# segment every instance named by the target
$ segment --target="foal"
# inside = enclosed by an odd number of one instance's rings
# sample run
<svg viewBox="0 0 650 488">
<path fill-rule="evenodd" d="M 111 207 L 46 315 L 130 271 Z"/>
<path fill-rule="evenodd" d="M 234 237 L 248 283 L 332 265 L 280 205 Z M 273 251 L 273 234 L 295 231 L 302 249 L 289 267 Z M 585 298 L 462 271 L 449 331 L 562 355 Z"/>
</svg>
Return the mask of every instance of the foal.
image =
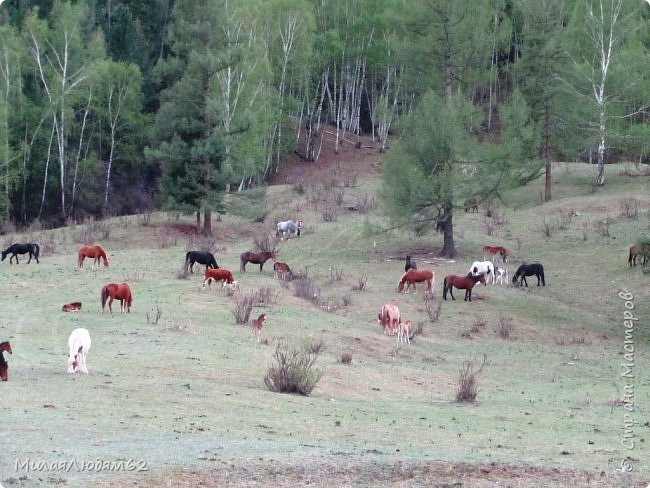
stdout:
<svg viewBox="0 0 650 488">
<path fill-rule="evenodd" d="M 257 319 L 255 319 L 251 320 L 251 325 L 256 338 L 257 342 L 261 342 L 262 331 L 261 333 L 265 320 L 265 314 L 260 314 Z"/>
</svg>

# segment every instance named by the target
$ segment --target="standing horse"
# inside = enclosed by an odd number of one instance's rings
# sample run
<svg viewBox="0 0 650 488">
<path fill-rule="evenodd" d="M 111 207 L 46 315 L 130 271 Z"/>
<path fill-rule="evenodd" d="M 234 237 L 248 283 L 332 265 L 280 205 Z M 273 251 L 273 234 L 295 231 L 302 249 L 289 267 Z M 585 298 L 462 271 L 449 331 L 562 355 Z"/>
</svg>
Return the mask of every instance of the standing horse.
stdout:
<svg viewBox="0 0 650 488">
<path fill-rule="evenodd" d="M 240 270 L 242 273 L 245 272 L 245 267 L 247 263 L 260 264 L 260 272 L 262 272 L 263 266 L 265 262 L 269 259 L 273 259 L 274 261 L 277 259 L 276 250 L 270 251 L 264 251 L 258 252 L 246 251 L 240 255 Z"/>
<path fill-rule="evenodd" d="M 544 270 L 542 264 L 538 263 L 527 264 L 523 263 L 517 270 L 513 278 L 512 282 L 520 286 L 524 283 L 526 287 L 528 287 L 526 279 L 526 276 L 536 276 L 538 280 L 537 286 L 540 286 L 540 279 L 542 285 L 545 286 Z"/>
<path fill-rule="evenodd" d="M 435 274 L 432 270 L 428 269 L 419 270 L 415 269 L 411 269 L 404 273 L 398 283 L 398 292 L 401 293 L 404 289 L 404 284 L 407 284 L 405 293 L 408 293 L 409 288 L 413 286 L 415 292 L 417 292 L 415 284 L 417 282 L 427 282 L 426 292 L 432 292 L 432 287 L 435 281 Z"/>
<path fill-rule="evenodd" d="M 39 263 L 39 258 L 40 248 L 38 244 L 34 243 L 28 243 L 22 244 L 14 243 L 2 252 L 2 256 L 1 261 L 4 261 L 7 255 L 7 254 L 11 253 L 10 260 L 10 264 L 12 264 L 12 260 L 15 258 L 17 264 L 19 264 L 18 258 L 17 254 L 24 254 L 29 253 L 28 265 L 31 261 L 32 257 L 35 258 L 37 263 Z"/>
<path fill-rule="evenodd" d="M 190 251 L 186 253 L 185 264 L 186 270 L 189 266 L 190 273 L 193 273 L 193 265 L 197 262 L 206 266 L 206 269 L 210 268 L 214 269 L 218 269 L 219 267 L 213 254 L 209 252 L 194 251 Z"/>
<path fill-rule="evenodd" d="M 628 263 L 630 267 L 637 264 L 636 260 L 640 253 L 638 245 L 632 245 L 629 250 L 629 254 Z M 647 254 L 643 254 L 639 259 L 642 265 L 646 265 L 648 258 Z M 3 254 L 3 260 L 4 258 L 4 252 Z"/>
<path fill-rule="evenodd" d="M 284 240 L 285 232 L 289 239 L 292 232 L 296 234 L 297 237 L 300 237 L 301 233 L 301 229 L 303 224 L 302 220 L 298 220 L 297 223 L 292 220 L 277 223 L 276 232 L 276 237 L 280 237 Z"/>
<path fill-rule="evenodd" d="M 78 267 L 83 269 L 83 263 L 86 258 L 93 258 L 93 263 L 92 268 L 94 269 L 96 264 L 98 269 L 100 264 L 100 259 L 103 259 L 104 267 L 109 267 L 109 261 L 105 251 L 101 246 L 97 245 L 84 245 L 79 249 L 78 256 Z"/>
<path fill-rule="evenodd" d="M 473 275 L 470 272 L 467 276 L 449 275 L 444 278 L 443 285 L 443 299 L 447 300 L 447 291 L 451 296 L 452 300 L 456 300 L 453 294 L 453 287 L 460 289 L 465 289 L 465 295 L 464 300 L 472 302 L 471 295 L 472 290 L 478 281 L 485 285 L 486 283 L 485 275 L 480 274 L 478 275 Z"/>
<path fill-rule="evenodd" d="M 11 344 L 7 341 L 5 341 L 0 343 L 0 380 L 4 381 L 8 381 L 8 364 L 4 358 L 3 351 L 7 351 L 8 353 L 12 354 Z"/>
<path fill-rule="evenodd" d="M 68 368 L 67 372 L 72 374 L 77 372 L 77 370 L 88 375 L 88 371 L 86 365 L 86 357 L 91 346 L 91 341 L 88 330 L 84 328 L 77 328 L 70 334 L 68 342 L 69 349 L 68 358 Z"/>
<path fill-rule="evenodd" d="M 411 260 L 411 256 L 407 254 L 406 259 L 405 268 L 405 272 L 406 272 L 410 269 L 417 269 L 417 266 L 415 262 Z"/>
<path fill-rule="evenodd" d="M 507 263 L 508 251 L 503 247 L 484 246 L 483 248 L 484 254 L 484 258 L 485 260 L 485 255 L 489 255 L 493 256 L 497 254 L 498 254 L 502 257 L 503 263 Z"/>
<path fill-rule="evenodd" d="M 488 280 L 491 278 L 494 285 L 495 281 L 495 268 L 494 264 L 490 261 L 485 261 L 481 262 L 477 262 L 473 262 L 468 272 L 473 275 L 481 274 L 485 275 Z"/>
<path fill-rule="evenodd" d="M 131 290 L 127 283 L 115 284 L 117 283 L 111 283 L 104 286 L 101 291 L 102 313 L 104 313 L 107 300 L 110 298 L 108 302 L 108 307 L 111 314 L 113 314 L 112 308 L 112 304 L 115 299 L 120 300 L 120 313 L 130 312 L 133 299 Z"/>
</svg>

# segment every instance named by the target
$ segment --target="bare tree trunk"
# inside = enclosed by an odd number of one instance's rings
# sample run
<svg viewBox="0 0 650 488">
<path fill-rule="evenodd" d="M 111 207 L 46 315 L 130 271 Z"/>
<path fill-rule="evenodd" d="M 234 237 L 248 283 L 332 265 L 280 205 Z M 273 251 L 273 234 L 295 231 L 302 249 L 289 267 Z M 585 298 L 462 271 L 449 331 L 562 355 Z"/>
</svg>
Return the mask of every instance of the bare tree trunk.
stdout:
<svg viewBox="0 0 650 488">
<path fill-rule="evenodd" d="M 449 258 L 454 258 L 457 254 L 455 247 L 453 229 L 453 221 L 452 206 L 450 202 L 445 205 L 445 212 L 447 216 L 446 220 L 443 221 L 443 247 L 440 253 L 441 256 Z"/>
<path fill-rule="evenodd" d="M 552 196 L 552 167 L 550 145 L 550 111 L 549 107 L 545 105 L 544 128 L 543 155 L 546 161 L 545 168 L 545 180 L 544 201 L 547 202 L 551 200 Z"/>
<path fill-rule="evenodd" d="M 206 207 L 204 211 L 204 217 L 203 234 L 206 236 L 211 236 L 212 234 L 211 219 L 211 209 Z"/>
<path fill-rule="evenodd" d="M 54 131 L 55 133 L 54 122 L 53 124 L 51 134 L 48 146 L 47 155 L 43 180 L 43 185 L 42 189 L 41 202 L 38 215 L 38 219 L 40 220 L 45 203 L 45 199 L 50 160 L 51 154 L 52 142 L 54 138 Z"/>
</svg>

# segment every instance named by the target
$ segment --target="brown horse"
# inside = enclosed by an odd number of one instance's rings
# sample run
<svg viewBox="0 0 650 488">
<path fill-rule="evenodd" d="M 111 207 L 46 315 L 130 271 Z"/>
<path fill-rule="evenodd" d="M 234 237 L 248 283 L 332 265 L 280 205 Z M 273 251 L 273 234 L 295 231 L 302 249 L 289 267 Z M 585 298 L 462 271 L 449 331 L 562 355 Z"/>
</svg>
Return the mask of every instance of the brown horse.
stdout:
<svg viewBox="0 0 650 488">
<path fill-rule="evenodd" d="M 5 341 L 0 343 L 0 378 L 3 382 L 8 380 L 8 364 L 4 358 L 3 351 L 6 351 L 12 354 L 11 344 L 7 341 Z"/>
<path fill-rule="evenodd" d="M 240 270 L 242 273 L 246 271 L 245 267 L 248 262 L 260 265 L 260 271 L 261 273 L 264 263 L 269 259 L 273 259 L 274 261 L 277 259 L 276 250 L 270 251 L 264 251 L 258 252 L 246 251 L 240 255 Z"/>
<path fill-rule="evenodd" d="M 427 286 L 426 291 L 430 293 L 435 282 L 435 273 L 429 269 L 424 269 L 420 270 L 416 269 L 410 269 L 404 273 L 398 283 L 398 292 L 402 292 L 404 289 L 404 284 L 407 283 L 406 292 L 407 294 L 409 289 L 412 285 L 415 293 L 417 291 L 415 284 L 417 282 L 426 282 Z"/>
<path fill-rule="evenodd" d="M 492 256 L 498 254 L 502 257 L 503 263 L 507 263 L 508 251 L 503 247 L 499 246 L 495 247 L 491 246 L 485 246 L 483 247 L 484 255 L 484 261 L 485 259 L 485 255 Z"/>
<path fill-rule="evenodd" d="M 467 276 L 449 275 L 444 278 L 443 285 L 443 299 L 447 300 L 447 292 L 450 293 L 452 300 L 455 300 L 452 291 L 453 287 L 466 290 L 464 300 L 471 302 L 471 293 L 472 289 L 479 281 L 485 285 L 486 283 L 485 275 L 482 274 L 478 275 L 472 275 L 470 272 Z"/>
<path fill-rule="evenodd" d="M 109 266 L 109 261 L 106 254 L 105 250 L 101 246 L 97 245 L 84 245 L 79 249 L 78 256 L 78 264 L 79 268 L 83 268 L 83 261 L 87 258 L 93 258 L 93 270 L 96 264 L 99 269 L 100 259 L 103 259 L 104 266 L 107 267 Z"/>
<path fill-rule="evenodd" d="M 628 263 L 630 267 L 637 264 L 636 261 L 637 258 L 640 254 L 638 245 L 632 245 L 629 250 L 629 254 Z M 646 265 L 648 258 L 648 256 L 643 253 L 639 259 L 642 265 Z"/>
<path fill-rule="evenodd" d="M 119 300 L 121 305 L 120 310 L 121 313 L 129 312 L 133 301 L 131 289 L 129 287 L 127 283 L 115 284 L 117 283 L 111 283 L 104 286 L 101 291 L 102 313 L 104 313 L 106 302 L 109 297 L 108 305 L 110 313 L 113 314 L 112 308 L 112 304 L 115 299 Z"/>
</svg>

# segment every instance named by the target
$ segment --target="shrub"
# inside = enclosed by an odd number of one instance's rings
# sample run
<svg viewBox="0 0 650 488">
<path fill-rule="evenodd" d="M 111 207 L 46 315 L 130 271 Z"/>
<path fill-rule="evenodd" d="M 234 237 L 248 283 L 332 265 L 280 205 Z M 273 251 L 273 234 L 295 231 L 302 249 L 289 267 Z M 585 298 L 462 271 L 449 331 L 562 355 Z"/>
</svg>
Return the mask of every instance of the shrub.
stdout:
<svg viewBox="0 0 650 488">
<path fill-rule="evenodd" d="M 480 373 L 485 365 L 486 361 L 486 356 L 484 353 L 482 365 L 475 370 L 473 360 L 464 361 L 462 367 L 459 372 L 459 380 L 456 395 L 456 401 L 460 403 L 472 403 L 475 401 L 478 391 L 478 386 L 477 377 Z"/>
<path fill-rule="evenodd" d="M 273 356 L 275 363 L 270 365 L 264 378 L 264 382 L 268 389 L 273 392 L 298 394 L 308 396 L 324 374 L 324 371 L 313 368 L 318 357 L 318 352 L 312 352 L 311 347 L 306 347 L 300 350 L 292 347 L 282 341 L 277 345 Z"/>
<path fill-rule="evenodd" d="M 162 307 L 158 304 L 155 311 L 152 310 L 152 312 L 151 317 L 148 311 L 146 315 L 147 324 L 150 324 L 157 325 L 162 315 Z"/>
<path fill-rule="evenodd" d="M 621 215 L 629 219 L 637 219 L 638 215 L 640 201 L 636 198 L 631 197 L 629 198 L 624 198 L 620 203 L 621 211 Z"/>
<path fill-rule="evenodd" d="M 254 238 L 254 245 L 256 250 L 263 252 L 269 252 L 273 251 L 276 243 L 274 235 L 269 234 L 264 234 Z"/>
<path fill-rule="evenodd" d="M 352 353 L 346 351 L 342 353 L 338 361 L 339 363 L 344 364 L 351 364 L 352 358 Z"/>
<path fill-rule="evenodd" d="M 249 319 L 255 302 L 257 298 L 255 293 L 251 293 L 247 294 L 240 294 L 235 301 L 234 307 L 232 311 L 233 316 L 235 319 L 236 323 L 241 325 L 249 323 Z"/>
<path fill-rule="evenodd" d="M 367 275 L 362 275 L 359 279 L 358 277 L 358 282 L 357 284 L 352 286 L 352 290 L 357 291 L 362 291 L 366 289 L 367 281 Z"/>
<path fill-rule="evenodd" d="M 510 339 L 512 333 L 514 329 L 512 322 L 512 318 L 500 316 L 498 319 L 498 325 L 497 332 L 500 338 L 505 339 Z"/>
</svg>

